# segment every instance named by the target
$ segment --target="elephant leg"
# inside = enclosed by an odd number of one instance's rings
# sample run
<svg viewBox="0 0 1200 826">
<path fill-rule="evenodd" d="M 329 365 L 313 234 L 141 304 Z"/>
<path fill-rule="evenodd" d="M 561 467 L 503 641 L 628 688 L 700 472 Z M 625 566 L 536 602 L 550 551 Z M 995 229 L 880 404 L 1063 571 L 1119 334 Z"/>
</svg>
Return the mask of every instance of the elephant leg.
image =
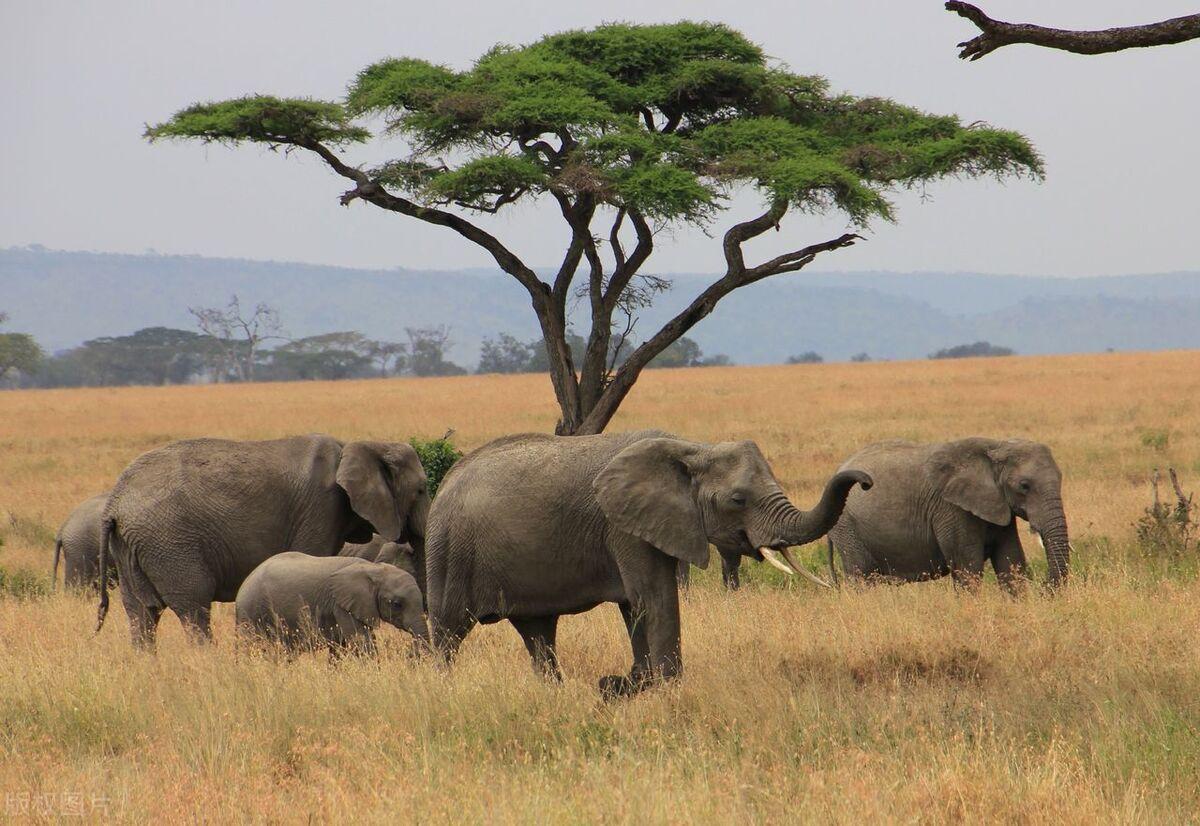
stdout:
<svg viewBox="0 0 1200 826">
<path fill-rule="evenodd" d="M 980 587 L 985 565 L 989 556 L 987 549 L 987 525 L 973 515 L 957 515 L 940 520 L 933 528 L 938 550 L 948 566 L 955 587 L 975 594 Z"/>
<path fill-rule="evenodd" d="M 157 627 L 164 605 L 151 585 L 139 569 L 133 568 L 118 581 L 121 597 L 129 622 L 132 643 L 135 647 L 143 650 L 152 651 L 155 647 Z"/>
<path fill-rule="evenodd" d="M 991 561 L 999 583 L 1011 594 L 1016 596 L 1030 578 L 1027 563 L 1019 537 L 1015 521 L 1002 529 L 991 554 Z"/>
<path fill-rule="evenodd" d="M 730 590 L 737 590 L 740 586 L 740 567 L 741 559 L 740 555 L 729 555 L 721 554 L 722 564 L 722 577 L 724 586 Z"/>
<path fill-rule="evenodd" d="M 509 618 L 509 622 L 513 625 L 521 636 L 532 661 L 534 670 L 558 681 L 562 681 L 556 650 L 556 634 L 558 615 L 539 617 Z"/>
<path fill-rule="evenodd" d="M 463 612 L 451 617 L 436 617 L 431 613 L 429 620 L 431 635 L 431 640 L 435 651 L 439 653 L 447 665 L 452 663 L 463 640 L 476 624 L 476 619 L 467 613 Z"/>
<path fill-rule="evenodd" d="M 677 564 L 676 577 L 678 587 L 685 590 L 689 588 L 690 584 L 690 563 L 680 559 Z"/>
<path fill-rule="evenodd" d="M 190 641 L 195 644 L 203 644 L 211 642 L 212 638 L 211 623 L 211 603 L 190 602 L 177 606 L 170 606 L 178 617 L 187 634 Z"/>
<path fill-rule="evenodd" d="M 138 559 L 146 576 L 154 585 L 164 604 L 176 614 L 193 643 L 206 643 L 211 641 L 211 605 L 216 595 L 216 580 L 202 559 L 178 554 L 166 559 L 147 554 L 145 559 Z"/>
<path fill-rule="evenodd" d="M 628 608 L 622 605 L 623 617 L 628 612 L 627 627 L 632 626 L 631 643 L 634 648 L 634 665 L 628 677 L 604 677 L 600 682 L 601 691 L 607 696 L 629 695 L 641 690 L 654 680 L 672 679 L 682 674 L 682 664 L 678 591 L 675 578 L 677 560 L 644 543 L 630 541 L 630 547 L 618 549 L 616 555 L 628 598 Z M 643 635 L 648 657 L 640 649 L 639 635 Z"/>
<path fill-rule="evenodd" d="M 651 672 L 651 655 L 645 622 L 637 622 L 630 604 L 626 602 L 621 602 L 619 607 L 631 644 L 633 655 L 633 662 L 628 680 L 636 684 L 644 680 Z"/>
<path fill-rule="evenodd" d="M 147 605 L 123 599 L 123 603 L 129 620 L 131 637 L 131 641 L 136 648 L 147 651 L 151 651 L 155 648 L 157 627 L 162 610 L 159 606 Z"/>
<path fill-rule="evenodd" d="M 852 526 L 839 523 L 829 532 L 829 540 L 832 544 L 832 550 L 841 558 L 843 576 L 848 582 L 863 583 L 878 582 L 885 573 L 883 569 L 874 559 Z"/>
</svg>

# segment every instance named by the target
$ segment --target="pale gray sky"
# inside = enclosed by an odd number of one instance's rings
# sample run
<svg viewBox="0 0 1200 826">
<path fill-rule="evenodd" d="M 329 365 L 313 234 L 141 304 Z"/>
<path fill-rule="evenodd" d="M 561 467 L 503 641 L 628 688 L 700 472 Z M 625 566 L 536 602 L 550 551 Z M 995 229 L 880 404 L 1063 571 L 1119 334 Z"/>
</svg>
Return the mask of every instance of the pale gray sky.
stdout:
<svg viewBox="0 0 1200 826">
<path fill-rule="evenodd" d="M 522 43 L 548 32 L 611 21 L 660 22 L 685 18 L 723 21 L 741 30 L 794 71 L 824 74 L 837 90 L 876 95 L 1025 132 L 1043 152 L 1049 173 L 1045 184 L 947 181 L 930 189 L 924 202 L 910 193 L 898 196 L 899 225 L 876 225 L 869 242 L 822 258 L 821 269 L 953 270 L 1058 275 L 1151 272 L 1200 268 L 1195 151 L 1200 141 L 1200 42 L 1087 58 L 1025 46 L 1007 47 L 971 65 L 958 60 L 954 43 L 974 35 L 972 25 L 942 10 L 941 0 L 859 0 L 850 4 L 801 0 L 611 0 L 607 2 L 321 2 L 317 0 L 34 2 L 0 1 L 0 246 L 40 243 L 50 247 L 101 251 L 187 253 L 376 267 L 490 267 L 491 260 L 449 232 L 358 204 L 347 210 L 336 205 L 343 183 L 317 161 L 260 150 L 144 143 L 142 124 L 160 120 L 189 103 L 255 92 L 337 98 L 358 69 L 385 56 L 411 55 L 462 68 L 496 41 Z M 1197 11 L 1197 0 L 1057 0 L 985 0 L 981 4 L 993 17 L 1077 28 L 1096 28 L 1155 20 Z M 554 208 L 528 207 L 486 222 L 530 263 L 547 266 L 558 259 L 565 238 Z M 719 243 L 697 231 L 660 240 L 652 270 L 710 272 L 720 268 Z M 789 217 L 781 231 L 753 248 L 763 255 L 842 232 L 843 220 Z M 386 146 L 352 151 L 351 160 L 377 158 Z M 754 203 L 745 200 L 733 214 L 748 215 Z"/>
</svg>

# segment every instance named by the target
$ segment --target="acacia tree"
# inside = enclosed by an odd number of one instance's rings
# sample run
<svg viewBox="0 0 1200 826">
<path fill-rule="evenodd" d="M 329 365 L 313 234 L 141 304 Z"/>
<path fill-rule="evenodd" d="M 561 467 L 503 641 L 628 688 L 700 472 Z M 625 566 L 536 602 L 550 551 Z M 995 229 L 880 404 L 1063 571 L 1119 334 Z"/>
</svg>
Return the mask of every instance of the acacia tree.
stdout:
<svg viewBox="0 0 1200 826">
<path fill-rule="evenodd" d="M 249 314 L 242 309 L 236 293 L 225 308 L 188 307 L 188 311 L 196 320 L 197 326 L 218 346 L 220 359 L 215 373 L 217 382 L 233 371 L 242 382 L 253 381 L 255 368 L 261 346 L 267 341 L 283 339 L 278 311 L 264 303 L 258 303 Z"/>
<path fill-rule="evenodd" d="M 340 203 L 361 202 L 453 231 L 484 250 L 527 291 L 542 332 L 550 375 L 561 413 L 557 433 L 580 434 L 602 432 L 648 363 L 710 313 L 728 293 L 769 277 L 799 270 L 825 252 L 849 246 L 861 237 L 850 232 L 752 264 L 746 260 L 745 244 L 774 228 L 790 213 L 841 211 L 857 229 L 873 218 L 893 219 L 888 191 L 958 175 L 1042 175 L 1041 159 L 1022 135 L 914 110 L 886 99 L 833 95 L 821 77 L 798 75 L 769 62 L 759 47 L 725 25 L 683 23 L 647 26 L 615 24 L 555 34 L 523 47 L 496 46 L 463 72 L 411 58 L 381 60 L 360 71 L 342 102 L 255 96 L 191 106 L 145 131 L 149 139 L 191 139 L 232 144 L 253 143 L 313 153 L 351 184 Z M 653 252 L 657 230 L 677 224 L 714 229 L 733 192 L 749 188 L 762 196 L 758 213 L 723 228 L 724 272 L 617 365 L 609 358 L 615 323 L 633 290 L 644 289 L 639 275 Z M 495 214 L 523 201 L 552 200 L 568 234 L 561 263 L 545 280 L 494 234 L 464 214 Z M 370 169 L 344 160 L 338 150 L 370 139 L 366 117 L 382 122 L 382 136 L 404 141 L 405 154 Z M 591 325 L 580 364 L 569 346 L 568 307 L 579 271 Z"/>
<path fill-rule="evenodd" d="M 993 19 L 975 5 L 957 0 L 945 2 L 945 8 L 971 21 L 980 29 L 981 34 L 973 39 L 959 43 L 960 58 L 974 61 L 1005 45 L 1023 43 L 1088 55 L 1120 51 L 1125 49 L 1174 44 L 1200 38 L 1200 14 L 1187 15 L 1149 24 L 1090 31 L 1080 31 L 1051 28 L 1029 23 L 1012 23 Z"/>
</svg>

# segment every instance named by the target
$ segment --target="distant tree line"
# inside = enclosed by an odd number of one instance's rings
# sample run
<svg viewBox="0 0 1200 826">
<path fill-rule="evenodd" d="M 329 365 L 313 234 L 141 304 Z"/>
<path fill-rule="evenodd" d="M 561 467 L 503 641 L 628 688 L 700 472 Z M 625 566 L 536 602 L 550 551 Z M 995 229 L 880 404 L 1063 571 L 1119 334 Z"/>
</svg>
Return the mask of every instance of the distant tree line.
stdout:
<svg viewBox="0 0 1200 826">
<path fill-rule="evenodd" d="M 245 309 L 235 295 L 225 307 L 189 307 L 200 332 L 166 327 L 143 328 L 129 335 L 94 338 L 76 347 L 48 356 L 28 333 L 0 333 L 0 386 L 47 387 L 154 385 L 259 381 L 333 380 L 407 375 L 422 376 L 466 375 L 468 370 L 446 358 L 452 343 L 449 328 L 443 325 L 405 329 L 405 341 L 374 340 L 356 331 L 339 331 L 299 338 L 285 336 L 277 310 L 264 303 Z M 506 333 L 485 339 L 476 373 L 532 373 L 548 371 L 549 365 L 542 340 L 523 342 Z M 683 336 L 660 354 L 650 367 L 693 367 L 731 364 L 725 355 L 705 357 L 698 343 Z M 610 357 L 612 369 L 618 368 L 634 347 L 625 337 L 615 340 Z M 582 354 L 587 344 L 581 335 L 568 334 L 569 345 Z"/>
<path fill-rule="evenodd" d="M 299 338 L 285 336 L 278 312 L 265 303 L 244 309 L 236 295 L 223 307 L 189 307 L 199 331 L 160 327 L 143 328 L 129 335 L 100 337 L 48 357 L 30 334 L 0 331 L 0 387 L 55 387 L 355 379 L 375 377 L 464 375 L 470 371 L 446 358 L 453 343 L 446 325 L 404 329 L 406 341 L 374 340 L 356 331 L 337 331 Z M 523 341 L 505 332 L 483 338 L 476 374 L 540 373 L 550 370 L 543 339 Z M 660 369 L 732 365 L 726 354 L 706 356 L 697 342 L 684 335 L 665 348 L 647 367 Z M 980 341 L 941 349 L 929 355 L 930 359 L 1007 356 L 1014 350 Z M 607 370 L 617 370 L 637 347 L 628 330 L 610 340 Z M 583 336 L 569 330 L 565 338 L 574 358 L 581 361 L 588 345 Z M 809 351 L 787 357 L 786 364 L 819 364 L 825 360 L 820 353 Z M 865 351 L 849 358 L 852 363 L 872 361 Z M 7 315 L 0 311 L 0 325 L 7 323 Z"/>
</svg>

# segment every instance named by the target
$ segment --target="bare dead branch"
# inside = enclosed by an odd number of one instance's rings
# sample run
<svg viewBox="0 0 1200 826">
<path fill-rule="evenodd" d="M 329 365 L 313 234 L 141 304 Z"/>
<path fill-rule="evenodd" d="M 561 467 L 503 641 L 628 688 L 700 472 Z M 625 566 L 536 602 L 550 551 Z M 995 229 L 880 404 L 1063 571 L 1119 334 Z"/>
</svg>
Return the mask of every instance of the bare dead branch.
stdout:
<svg viewBox="0 0 1200 826">
<path fill-rule="evenodd" d="M 978 37 L 957 44 L 960 49 L 959 58 L 975 61 L 1005 45 L 1022 43 L 1087 55 L 1092 55 L 1129 49 L 1174 44 L 1200 37 L 1200 14 L 1187 15 L 1155 23 L 1090 31 L 1077 31 L 1051 28 L 1029 23 L 1011 23 L 992 19 L 975 5 L 957 0 L 951 0 L 945 4 L 945 8 L 974 23 L 982 32 Z"/>
</svg>

